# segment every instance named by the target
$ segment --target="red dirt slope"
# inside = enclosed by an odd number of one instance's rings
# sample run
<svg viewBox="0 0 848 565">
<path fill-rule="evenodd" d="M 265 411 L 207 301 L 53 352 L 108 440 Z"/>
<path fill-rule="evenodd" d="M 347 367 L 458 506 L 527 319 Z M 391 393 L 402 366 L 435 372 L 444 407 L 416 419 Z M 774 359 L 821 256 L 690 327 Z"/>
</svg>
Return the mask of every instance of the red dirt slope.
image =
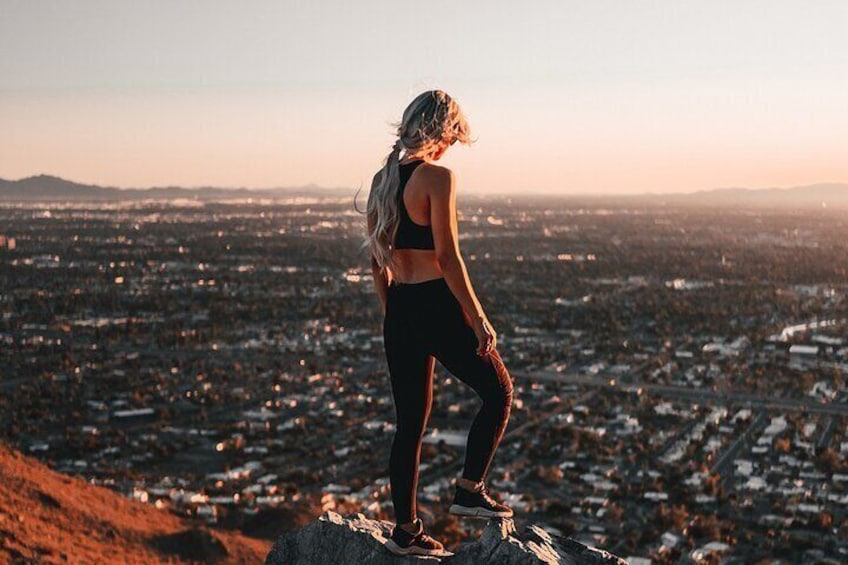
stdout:
<svg viewBox="0 0 848 565">
<path fill-rule="evenodd" d="M 106 488 L 92 485 L 81 479 L 57 473 L 33 457 L 26 456 L 0 442 L 0 563 L 51 563 L 73 564 L 118 563 L 133 564 L 168 563 L 175 564 L 199 562 L 224 564 L 263 563 L 271 545 L 270 541 L 253 539 L 234 532 L 213 530 L 198 523 L 126 498 Z"/>
</svg>

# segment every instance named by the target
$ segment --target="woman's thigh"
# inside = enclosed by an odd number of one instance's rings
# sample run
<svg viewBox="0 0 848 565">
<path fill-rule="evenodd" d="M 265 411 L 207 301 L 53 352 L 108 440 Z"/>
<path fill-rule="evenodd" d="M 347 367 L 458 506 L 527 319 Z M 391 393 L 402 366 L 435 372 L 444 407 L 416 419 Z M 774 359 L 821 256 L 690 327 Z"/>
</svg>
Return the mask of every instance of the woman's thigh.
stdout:
<svg viewBox="0 0 848 565">
<path fill-rule="evenodd" d="M 478 341 L 476 335 L 466 320 L 460 307 L 456 304 L 447 306 L 440 313 L 432 329 L 433 336 L 432 353 L 451 374 L 472 388 L 484 399 L 512 394 L 513 387 L 512 380 L 496 347 L 487 355 L 482 356 L 477 355 Z"/>
<path fill-rule="evenodd" d="M 433 372 L 435 359 L 430 354 L 416 329 L 410 326 L 408 317 L 401 311 L 393 310 L 388 306 L 383 326 L 383 334 L 385 350 L 393 397 L 399 426 L 411 425 L 423 431 L 429 417 L 432 404 L 433 388 Z"/>
</svg>

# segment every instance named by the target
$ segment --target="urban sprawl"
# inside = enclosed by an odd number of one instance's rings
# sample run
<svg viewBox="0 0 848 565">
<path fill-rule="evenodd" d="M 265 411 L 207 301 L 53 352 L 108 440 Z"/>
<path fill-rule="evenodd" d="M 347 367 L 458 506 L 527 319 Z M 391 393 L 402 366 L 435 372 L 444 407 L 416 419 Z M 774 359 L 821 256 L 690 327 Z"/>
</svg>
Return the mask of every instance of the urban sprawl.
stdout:
<svg viewBox="0 0 848 565">
<path fill-rule="evenodd" d="M 841 211 L 619 206 L 549 197 L 476 197 L 459 195 L 460 245 L 471 279 L 498 334 L 498 348 L 516 383 L 511 421 L 487 479 L 493 490 L 516 510 L 516 518 L 626 557 L 631 563 L 742 562 L 778 557 L 790 562 L 848 559 L 848 417 L 846 320 L 848 316 L 848 217 Z M 3 204 L 0 208 L 0 431 L 6 441 L 64 471 L 158 507 L 230 528 L 273 519 L 273 510 L 304 504 L 392 520 L 388 464 L 395 417 L 383 348 L 381 312 L 362 238 L 366 223 L 349 198 L 296 198 L 272 201 Z M 461 473 L 466 434 L 480 401 L 474 392 L 436 364 L 434 403 L 422 453 L 418 511 L 427 523 L 446 525 L 453 482 Z M 454 523 L 470 533 L 478 524 Z"/>
</svg>

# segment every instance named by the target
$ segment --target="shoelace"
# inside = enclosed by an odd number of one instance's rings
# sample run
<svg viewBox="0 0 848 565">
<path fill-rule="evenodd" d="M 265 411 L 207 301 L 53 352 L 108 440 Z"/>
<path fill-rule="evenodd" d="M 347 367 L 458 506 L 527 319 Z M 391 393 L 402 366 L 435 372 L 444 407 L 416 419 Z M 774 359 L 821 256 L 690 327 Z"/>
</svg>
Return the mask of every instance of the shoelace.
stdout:
<svg viewBox="0 0 848 565">
<path fill-rule="evenodd" d="M 434 542 L 433 545 L 441 546 L 441 543 L 436 540 L 427 534 L 422 532 L 417 538 L 420 541 L 426 543 Z"/>
<path fill-rule="evenodd" d="M 426 533 L 423 527 L 423 522 L 420 527 L 420 531 L 416 534 L 412 535 L 409 544 L 411 545 L 417 541 L 434 545 L 438 547 L 442 547 L 442 544 L 436 540 Z"/>
<path fill-rule="evenodd" d="M 479 492 L 479 493 L 490 505 L 495 506 L 500 505 L 490 494 L 487 483 L 486 485 L 484 482 Z"/>
</svg>

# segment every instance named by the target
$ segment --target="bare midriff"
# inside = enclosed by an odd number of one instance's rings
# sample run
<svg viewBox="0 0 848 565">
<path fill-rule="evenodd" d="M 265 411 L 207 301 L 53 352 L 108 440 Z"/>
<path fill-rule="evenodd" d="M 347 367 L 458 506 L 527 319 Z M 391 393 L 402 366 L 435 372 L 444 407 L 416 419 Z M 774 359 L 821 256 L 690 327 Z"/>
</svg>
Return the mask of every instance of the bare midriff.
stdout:
<svg viewBox="0 0 848 565">
<path fill-rule="evenodd" d="M 405 249 L 396 249 L 392 251 L 392 256 L 396 264 L 396 271 L 392 272 L 393 280 L 399 283 L 406 284 L 417 283 L 439 278 L 443 277 L 442 271 L 434 250 L 422 249 Z"/>
</svg>

